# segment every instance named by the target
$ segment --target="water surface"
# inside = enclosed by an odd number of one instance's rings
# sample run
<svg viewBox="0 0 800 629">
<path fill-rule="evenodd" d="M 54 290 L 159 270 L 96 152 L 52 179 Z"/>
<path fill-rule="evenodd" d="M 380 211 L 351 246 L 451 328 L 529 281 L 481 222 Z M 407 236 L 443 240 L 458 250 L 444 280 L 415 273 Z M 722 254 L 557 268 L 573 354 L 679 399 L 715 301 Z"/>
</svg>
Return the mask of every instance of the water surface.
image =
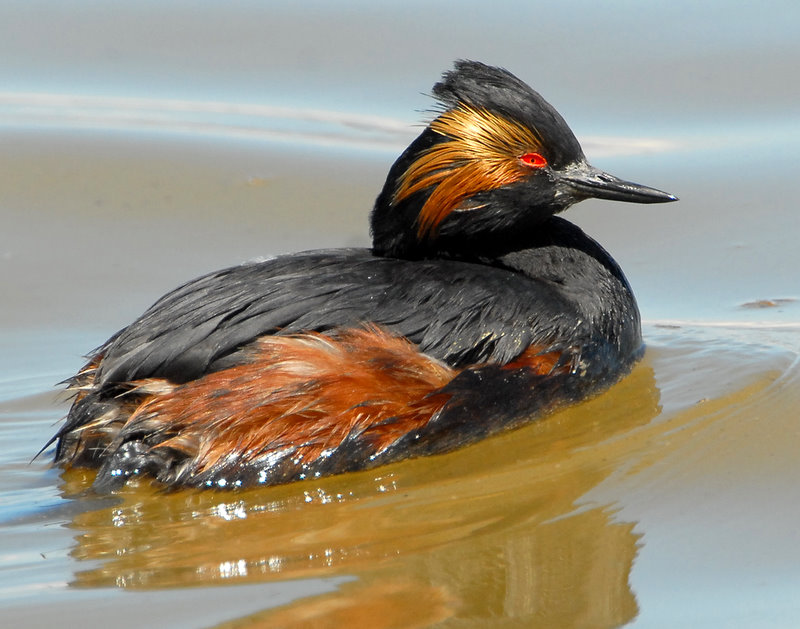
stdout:
<svg viewBox="0 0 800 629">
<path fill-rule="evenodd" d="M 392 7 L 306 2 L 282 9 L 247 1 L 210 6 L 146 3 L 112 9 L 100 3 L 9 2 L 0 7 L 0 284 L 0 593 L 4 625 L 33 627 L 77 623 L 94 626 L 466 627 L 675 627 L 794 627 L 800 624 L 800 548 L 798 470 L 800 390 L 800 256 L 794 178 L 799 156 L 797 7 L 787 0 L 770 11 L 718 3 L 524 5 L 463 3 L 460 9 L 414 2 Z M 291 250 L 368 244 L 367 215 L 389 165 L 416 133 L 432 82 L 458 56 L 504 65 L 540 90 L 570 121 L 595 166 L 678 194 L 682 202 L 654 208 L 588 201 L 565 214 L 613 252 L 634 287 L 645 319 L 646 356 L 629 377 L 602 396 L 537 423 L 455 453 L 316 482 L 236 493 L 158 492 L 134 487 L 108 499 L 91 496 L 82 472 L 60 476 L 44 456 L 30 462 L 68 406 L 54 384 L 76 372 L 85 353 L 129 322 L 165 291 L 206 271 Z"/>
</svg>

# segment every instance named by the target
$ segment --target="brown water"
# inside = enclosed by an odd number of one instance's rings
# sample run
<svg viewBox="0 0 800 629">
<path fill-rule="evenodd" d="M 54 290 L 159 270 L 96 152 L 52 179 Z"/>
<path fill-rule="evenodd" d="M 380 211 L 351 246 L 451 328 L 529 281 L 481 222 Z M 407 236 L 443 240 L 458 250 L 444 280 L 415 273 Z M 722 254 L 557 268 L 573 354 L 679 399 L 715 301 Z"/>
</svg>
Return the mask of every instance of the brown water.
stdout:
<svg viewBox="0 0 800 629">
<path fill-rule="evenodd" d="M 797 6 L 788 0 L 770 12 L 715 4 L 539 6 L 463 4 L 457 16 L 443 6 L 306 3 L 285 11 L 244 2 L 210 8 L 142 3 L 114 11 L 95 4 L 5 3 L 0 10 L 0 288 L 0 626 L 329 627 L 772 627 L 800 627 L 800 462 L 800 248 L 795 176 L 799 156 Z M 178 283 L 214 268 L 293 250 L 367 244 L 366 216 L 390 163 L 419 129 L 412 126 L 438 73 L 460 55 L 505 65 L 544 93 L 569 119 L 595 166 L 678 194 L 681 203 L 651 208 L 587 201 L 566 214 L 615 254 L 635 288 L 645 320 L 646 356 L 630 377 L 600 397 L 517 431 L 450 454 L 321 481 L 236 493 L 126 491 L 112 499 L 90 496 L 81 473 L 61 477 L 45 457 L 29 462 L 68 407 L 53 385 L 79 368 L 82 356 Z"/>
</svg>

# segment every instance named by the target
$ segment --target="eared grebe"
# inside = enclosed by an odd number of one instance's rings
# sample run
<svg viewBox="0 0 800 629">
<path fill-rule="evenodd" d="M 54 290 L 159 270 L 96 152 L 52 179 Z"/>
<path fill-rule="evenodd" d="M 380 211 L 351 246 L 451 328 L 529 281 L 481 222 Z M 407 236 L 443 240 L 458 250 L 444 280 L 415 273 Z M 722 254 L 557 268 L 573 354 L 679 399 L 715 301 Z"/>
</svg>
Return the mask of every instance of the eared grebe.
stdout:
<svg viewBox="0 0 800 629">
<path fill-rule="evenodd" d="M 506 70 L 461 60 L 432 89 L 440 105 L 435 118 L 395 162 L 371 213 L 372 248 L 311 251 L 226 269 L 189 282 L 159 300 L 137 320 L 103 344 L 69 383 L 76 396 L 65 423 L 50 442 L 57 441 L 55 460 L 60 465 L 100 467 L 93 487 L 99 491 L 113 490 L 139 474 L 171 486 L 228 487 L 274 484 L 367 468 L 409 457 L 444 452 L 532 420 L 555 407 L 584 398 L 623 377 L 641 353 L 640 319 L 634 296 L 618 265 L 603 248 L 574 225 L 553 215 L 588 197 L 643 203 L 675 201 L 670 194 L 615 178 L 589 165 L 576 138 L 560 115 L 533 90 Z"/>
</svg>

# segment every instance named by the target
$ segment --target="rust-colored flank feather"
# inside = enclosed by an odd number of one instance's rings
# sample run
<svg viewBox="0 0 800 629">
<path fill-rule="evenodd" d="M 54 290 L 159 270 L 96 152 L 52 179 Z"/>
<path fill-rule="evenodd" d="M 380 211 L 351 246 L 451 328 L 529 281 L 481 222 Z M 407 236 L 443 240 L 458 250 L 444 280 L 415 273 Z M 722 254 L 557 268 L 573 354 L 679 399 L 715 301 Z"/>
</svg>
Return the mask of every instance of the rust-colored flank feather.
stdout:
<svg viewBox="0 0 800 629">
<path fill-rule="evenodd" d="M 477 369 L 477 364 L 456 370 L 419 351 L 416 345 L 374 324 L 359 328 L 342 329 L 326 334 L 312 332 L 283 336 L 262 336 L 252 344 L 245 362 L 179 385 L 162 378 L 149 378 L 130 382 L 107 411 L 74 430 L 66 448 L 74 464 L 92 461 L 98 451 L 113 452 L 134 435 L 146 435 L 146 447 L 152 452 L 177 453 L 183 482 L 193 484 L 192 479 L 229 467 L 271 467 L 285 459 L 299 475 L 306 465 L 321 461 L 346 443 L 374 458 L 406 436 L 425 427 L 445 407 L 453 393 L 446 388 L 461 371 Z M 536 345 L 528 347 L 516 360 L 503 366 L 507 371 L 524 369 L 533 375 L 546 376 L 570 371 L 561 354 Z M 93 361 L 72 380 L 79 401 L 93 382 L 97 366 Z"/>
<path fill-rule="evenodd" d="M 573 359 L 565 360 L 565 354 L 558 351 L 548 351 L 548 348 L 541 346 L 531 345 L 524 351 L 515 360 L 504 365 L 502 369 L 511 370 L 527 368 L 532 374 L 544 376 L 551 375 L 558 373 L 568 373 L 574 368 Z"/>
<path fill-rule="evenodd" d="M 346 439 L 357 438 L 376 454 L 410 431 L 423 425 L 448 401 L 446 394 L 430 395 L 452 379 L 456 371 L 419 352 L 415 346 L 376 327 L 343 330 L 334 337 L 312 332 L 290 336 L 267 336 L 259 339 L 247 363 L 214 373 L 183 385 L 171 386 L 168 392 L 150 397 L 133 413 L 123 430 L 145 431 L 161 437 L 154 448 L 170 448 L 184 453 L 191 461 L 192 474 L 199 474 L 232 457 L 241 465 L 261 458 L 290 456 L 299 466 L 336 449 Z"/>
<path fill-rule="evenodd" d="M 430 123 L 430 129 L 448 139 L 425 150 L 410 166 L 401 177 L 394 198 L 395 204 L 418 192 L 434 186 L 433 190 L 420 211 L 418 221 L 418 235 L 422 239 L 434 236 L 440 223 L 464 201 L 479 192 L 496 189 L 522 179 L 529 171 L 517 159 L 526 153 L 541 151 L 542 141 L 533 130 L 512 120 L 482 108 L 462 104 L 443 113 Z"/>
</svg>

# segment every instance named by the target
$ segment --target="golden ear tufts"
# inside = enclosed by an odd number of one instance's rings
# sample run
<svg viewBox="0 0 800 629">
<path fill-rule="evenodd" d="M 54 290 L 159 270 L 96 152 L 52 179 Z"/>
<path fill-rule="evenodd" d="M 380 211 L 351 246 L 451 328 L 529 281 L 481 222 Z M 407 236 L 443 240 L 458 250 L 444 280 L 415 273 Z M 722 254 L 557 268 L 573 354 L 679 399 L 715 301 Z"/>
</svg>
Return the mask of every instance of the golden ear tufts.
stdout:
<svg viewBox="0 0 800 629">
<path fill-rule="evenodd" d="M 423 151 L 400 178 L 393 202 L 397 204 L 415 193 L 436 186 L 420 210 L 418 221 L 418 237 L 422 239 L 434 236 L 440 223 L 467 199 L 482 191 L 496 189 L 519 180 L 531 171 L 520 166 L 519 155 L 542 150 L 542 143 L 535 131 L 519 123 L 485 109 L 462 104 L 443 113 L 430 123 L 429 128 L 447 139 Z"/>
</svg>

